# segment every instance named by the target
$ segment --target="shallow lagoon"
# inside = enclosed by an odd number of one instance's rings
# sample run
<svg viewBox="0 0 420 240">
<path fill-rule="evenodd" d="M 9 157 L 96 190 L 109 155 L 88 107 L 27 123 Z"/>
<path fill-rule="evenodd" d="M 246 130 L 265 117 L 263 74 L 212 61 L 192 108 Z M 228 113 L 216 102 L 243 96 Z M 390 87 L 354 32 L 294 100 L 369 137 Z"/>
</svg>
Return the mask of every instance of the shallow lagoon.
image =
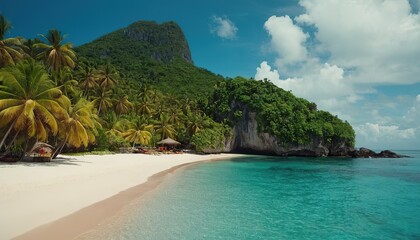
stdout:
<svg viewBox="0 0 420 240">
<path fill-rule="evenodd" d="M 102 239 L 420 239 L 420 152 L 397 152 L 413 156 L 415 158 L 393 159 L 359 159 L 307 158 L 252 157 L 196 164 L 171 175 L 163 184 L 145 198 L 137 201 L 131 208 L 131 212 L 113 223 L 106 226 L 106 231 L 102 230 L 89 236 Z"/>
</svg>

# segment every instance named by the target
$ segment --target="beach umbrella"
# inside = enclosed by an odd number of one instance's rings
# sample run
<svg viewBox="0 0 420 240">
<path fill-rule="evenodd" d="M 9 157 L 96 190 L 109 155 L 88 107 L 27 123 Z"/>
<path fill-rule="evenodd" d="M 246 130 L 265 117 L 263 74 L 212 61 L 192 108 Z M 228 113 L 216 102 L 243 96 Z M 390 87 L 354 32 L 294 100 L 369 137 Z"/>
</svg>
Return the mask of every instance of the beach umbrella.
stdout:
<svg viewBox="0 0 420 240">
<path fill-rule="evenodd" d="M 165 139 L 156 143 L 159 145 L 180 145 L 181 143 L 175 140 L 168 137 L 168 138 Z"/>
</svg>

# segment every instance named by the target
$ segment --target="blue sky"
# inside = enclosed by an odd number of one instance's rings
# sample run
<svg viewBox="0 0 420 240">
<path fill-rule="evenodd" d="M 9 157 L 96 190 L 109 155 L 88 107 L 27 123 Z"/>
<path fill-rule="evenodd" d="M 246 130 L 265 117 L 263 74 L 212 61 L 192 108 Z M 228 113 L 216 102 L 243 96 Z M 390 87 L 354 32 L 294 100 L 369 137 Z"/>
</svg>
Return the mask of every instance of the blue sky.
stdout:
<svg viewBox="0 0 420 240">
<path fill-rule="evenodd" d="M 420 19 L 419 14 L 420 0 L 355 0 L 349 1 L 327 0 L 246 0 L 224 1 L 220 0 L 182 1 L 157 0 L 153 1 L 103 0 L 79 1 L 49 1 L 0 0 L 0 11 L 12 22 L 13 28 L 9 36 L 34 37 L 54 27 L 69 35 L 66 39 L 77 46 L 95 39 L 107 33 L 124 27 L 138 20 L 153 20 L 158 22 L 175 21 L 181 26 L 189 42 L 195 64 L 222 75 L 232 77 L 240 75 L 246 77 L 267 78 L 280 87 L 291 91 L 296 95 L 316 102 L 320 109 L 328 110 L 351 123 L 357 132 L 357 145 L 378 149 L 420 149 Z"/>
</svg>

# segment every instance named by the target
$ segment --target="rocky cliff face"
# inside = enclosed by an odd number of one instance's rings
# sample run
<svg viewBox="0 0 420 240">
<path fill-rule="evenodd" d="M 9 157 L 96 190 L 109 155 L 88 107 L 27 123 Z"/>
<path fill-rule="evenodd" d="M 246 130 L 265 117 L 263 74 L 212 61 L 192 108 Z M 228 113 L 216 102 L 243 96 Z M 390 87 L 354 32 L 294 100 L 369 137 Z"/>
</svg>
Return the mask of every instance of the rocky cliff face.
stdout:
<svg viewBox="0 0 420 240">
<path fill-rule="evenodd" d="M 188 43 L 180 27 L 174 22 L 170 22 L 159 24 L 152 22 L 141 21 L 132 24 L 126 28 L 122 30 L 123 34 L 129 39 L 136 41 L 142 42 L 146 45 L 151 46 L 157 50 L 151 52 L 149 57 L 158 61 L 169 62 L 176 58 L 180 58 L 190 63 L 193 63 Z"/>
<path fill-rule="evenodd" d="M 263 133 L 258 131 L 258 123 L 256 117 L 256 113 L 249 110 L 247 107 L 242 108 L 243 115 L 234 127 L 232 141 L 228 141 L 224 151 L 232 152 L 247 153 L 270 155 L 289 156 L 320 157 L 318 156 L 351 156 L 354 149 L 347 146 L 346 142 L 344 140 L 334 139 L 329 143 L 324 143 L 321 139 L 313 138 L 311 143 L 301 145 L 293 144 L 288 145 L 280 144 L 275 136 L 273 136 L 268 133 Z"/>
<path fill-rule="evenodd" d="M 404 158 L 410 156 L 400 155 L 394 152 L 387 150 L 382 151 L 378 153 L 366 148 L 355 149 L 351 147 L 349 147 L 345 140 L 336 138 L 329 143 L 326 143 L 319 139 L 313 138 L 311 143 L 300 145 L 283 145 L 279 143 L 276 137 L 271 135 L 268 133 L 262 133 L 258 131 L 258 123 L 256 117 L 256 113 L 251 111 L 246 106 L 243 110 L 243 117 L 238 121 L 233 130 L 233 137 L 226 140 L 224 149 L 208 149 L 208 153 L 232 152 L 237 153 L 247 153 L 267 155 L 290 156 L 315 157 L 323 157 L 330 156 L 360 158 Z"/>
<path fill-rule="evenodd" d="M 77 53 L 84 57 L 96 59 L 99 58 L 107 60 L 114 61 L 116 65 L 120 62 L 122 57 L 131 62 L 142 62 L 149 59 L 164 63 L 168 63 L 176 59 L 181 59 L 190 64 L 194 64 L 191 55 L 188 43 L 179 25 L 174 22 L 168 22 L 160 24 L 149 21 L 138 21 L 126 27 L 103 36 L 90 43 L 81 46 L 76 49 Z"/>
</svg>

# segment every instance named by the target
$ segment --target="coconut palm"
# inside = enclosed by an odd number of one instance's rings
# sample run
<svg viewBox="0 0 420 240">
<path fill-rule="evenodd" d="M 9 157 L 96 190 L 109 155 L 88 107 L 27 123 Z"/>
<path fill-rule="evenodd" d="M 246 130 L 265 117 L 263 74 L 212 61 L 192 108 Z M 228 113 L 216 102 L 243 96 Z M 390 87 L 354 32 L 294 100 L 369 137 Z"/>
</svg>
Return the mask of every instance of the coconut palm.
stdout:
<svg viewBox="0 0 420 240">
<path fill-rule="evenodd" d="M 151 116 L 153 111 L 153 105 L 150 100 L 146 99 L 141 99 L 136 105 L 137 113 L 141 115 Z"/>
<path fill-rule="evenodd" d="M 128 99 L 128 96 L 126 95 L 119 95 L 119 97 L 118 98 L 114 100 L 114 106 L 115 112 L 116 112 L 118 116 L 122 114 L 126 114 L 129 112 L 133 105 L 132 104 Z"/>
<path fill-rule="evenodd" d="M 14 66 L 10 66 L 5 68 L 0 71 L 0 80 L 2 83 L 0 90 L 0 128 L 8 128 L 0 143 L 1 148 L 12 129 L 16 132 L 23 134 L 26 138 L 35 138 L 42 141 L 47 139 L 49 133 L 56 135 L 58 131 L 58 127 L 57 120 L 63 119 L 67 117 L 67 112 L 59 103 L 59 99 L 66 98 L 50 79 L 43 66 L 31 59 L 27 59 L 20 62 Z"/>
<path fill-rule="evenodd" d="M 74 94 L 75 94 L 77 90 L 76 89 L 78 83 L 73 77 L 72 71 L 69 67 L 65 67 L 56 72 L 52 72 L 51 75 L 52 79 L 55 83 L 61 89 L 64 94 L 64 95 L 69 96 L 69 93 Z"/>
<path fill-rule="evenodd" d="M 6 33 L 10 30 L 11 26 L 10 22 L 2 15 L 0 15 L 0 68 L 9 65 L 13 65 L 19 60 L 23 58 L 23 56 L 21 46 L 21 39 L 17 38 L 4 38 Z"/>
<path fill-rule="evenodd" d="M 169 122 L 170 117 L 169 114 L 165 113 L 160 114 L 159 123 L 156 127 L 157 131 L 161 136 L 161 140 L 162 140 L 168 137 L 173 138 L 174 138 L 175 132 L 174 126 Z"/>
<path fill-rule="evenodd" d="M 79 67 L 77 73 L 77 79 L 79 80 L 79 84 L 80 86 L 83 91 L 83 96 L 86 98 L 90 90 L 98 88 L 99 84 L 98 82 L 98 78 L 96 70 L 91 66 L 87 64 L 86 64 Z"/>
<path fill-rule="evenodd" d="M 101 126 L 98 120 L 98 116 L 94 112 L 94 107 L 92 103 L 83 98 L 81 98 L 74 106 L 70 106 L 67 110 L 69 114 L 68 118 L 64 119 L 60 122 L 60 134 L 63 141 L 57 149 L 53 156 L 54 158 L 62 151 L 63 147 L 67 144 L 74 147 L 78 148 L 82 146 L 87 147 L 89 143 L 95 143 L 95 135 L 98 135 L 98 130 Z"/>
<path fill-rule="evenodd" d="M 102 111 L 106 111 L 108 108 L 112 107 L 112 98 L 111 100 L 112 91 L 108 91 L 103 88 L 100 88 L 98 91 L 97 95 L 93 98 L 93 103 L 96 107 L 98 111 L 98 116 Z"/>
<path fill-rule="evenodd" d="M 40 52 L 36 57 L 46 62 L 49 71 L 57 71 L 63 67 L 67 66 L 73 69 L 75 66 L 76 53 L 72 49 L 72 43 L 63 43 L 66 36 L 62 36 L 60 30 L 52 29 L 48 31 L 47 35 L 39 35 L 47 41 L 47 43 L 38 43 L 34 44 L 35 48 L 40 50 Z"/>
<path fill-rule="evenodd" d="M 116 117 L 111 119 L 113 119 L 113 120 L 111 125 L 109 129 L 104 133 L 108 136 L 116 136 L 121 137 L 123 133 L 127 131 L 129 126 L 130 126 L 130 121 L 126 119 L 119 119 Z"/>
<path fill-rule="evenodd" d="M 171 108 L 170 108 L 168 113 L 169 117 L 169 123 L 173 124 L 177 126 L 178 126 L 181 121 L 182 113 L 182 112 L 178 107 L 174 106 Z"/>
<path fill-rule="evenodd" d="M 118 80 L 118 75 L 116 71 L 112 66 L 112 65 L 108 63 L 104 66 L 98 72 L 98 78 L 99 84 L 102 88 L 109 89 L 117 84 Z"/>
<path fill-rule="evenodd" d="M 209 121 L 205 115 L 199 114 L 190 114 L 189 116 L 188 114 L 187 132 L 191 137 L 202 129 L 207 125 L 209 124 Z"/>
<path fill-rule="evenodd" d="M 36 38 L 33 39 L 27 39 L 23 40 L 22 45 L 22 47 L 21 45 L 23 51 L 27 57 L 34 58 L 34 60 L 39 52 L 39 49 L 36 49 L 34 44 L 41 43 L 41 40 L 40 40 Z"/>
<path fill-rule="evenodd" d="M 143 83 L 139 89 L 138 99 L 140 99 L 140 101 L 150 101 L 151 99 L 152 94 L 153 96 L 153 91 L 150 85 L 144 85 Z"/>
<path fill-rule="evenodd" d="M 125 140 L 129 142 L 133 143 L 133 148 L 135 144 L 148 145 L 152 137 L 152 133 L 151 132 L 153 129 L 153 125 L 149 124 L 145 118 L 136 118 L 129 124 L 128 128 L 129 129 L 122 134 L 122 135 Z"/>
</svg>

